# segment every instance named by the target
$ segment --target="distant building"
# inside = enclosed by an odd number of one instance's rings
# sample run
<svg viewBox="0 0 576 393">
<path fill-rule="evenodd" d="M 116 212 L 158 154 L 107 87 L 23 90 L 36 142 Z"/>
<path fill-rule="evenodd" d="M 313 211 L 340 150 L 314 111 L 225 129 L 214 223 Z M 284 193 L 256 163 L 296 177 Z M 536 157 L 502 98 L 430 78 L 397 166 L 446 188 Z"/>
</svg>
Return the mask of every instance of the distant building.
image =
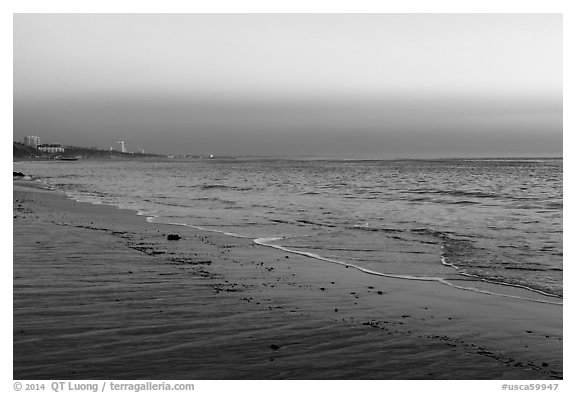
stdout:
<svg viewBox="0 0 576 393">
<path fill-rule="evenodd" d="M 47 153 L 54 154 L 60 153 L 64 153 L 64 148 L 62 144 L 43 144 L 37 146 L 38 150 L 40 150 Z"/>
<path fill-rule="evenodd" d="M 127 152 L 125 146 L 125 142 L 123 141 L 118 141 L 117 143 L 118 147 L 117 151 L 124 153 L 126 153 Z"/>
<path fill-rule="evenodd" d="M 36 148 L 40 145 L 40 137 L 36 136 L 25 136 L 24 139 L 24 144 L 28 146 L 30 146 Z"/>
</svg>

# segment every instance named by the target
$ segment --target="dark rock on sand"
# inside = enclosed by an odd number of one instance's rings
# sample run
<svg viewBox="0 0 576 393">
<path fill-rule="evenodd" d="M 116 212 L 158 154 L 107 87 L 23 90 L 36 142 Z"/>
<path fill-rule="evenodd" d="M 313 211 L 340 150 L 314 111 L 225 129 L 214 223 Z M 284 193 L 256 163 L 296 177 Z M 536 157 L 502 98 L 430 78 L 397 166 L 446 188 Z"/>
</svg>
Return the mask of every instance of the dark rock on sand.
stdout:
<svg viewBox="0 0 576 393">
<path fill-rule="evenodd" d="M 13 170 L 13 177 L 25 177 L 25 175 L 23 173 L 19 172 L 14 172 Z"/>
<path fill-rule="evenodd" d="M 179 240 L 182 238 L 177 234 L 171 234 L 167 235 L 167 240 L 173 241 L 175 240 Z"/>
</svg>

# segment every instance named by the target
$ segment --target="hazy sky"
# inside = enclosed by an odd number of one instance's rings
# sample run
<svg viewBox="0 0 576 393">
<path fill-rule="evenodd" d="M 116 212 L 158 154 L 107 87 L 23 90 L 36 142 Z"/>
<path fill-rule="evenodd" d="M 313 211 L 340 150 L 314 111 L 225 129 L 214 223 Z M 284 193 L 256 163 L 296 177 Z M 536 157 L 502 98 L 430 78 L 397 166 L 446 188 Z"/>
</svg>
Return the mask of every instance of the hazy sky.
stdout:
<svg viewBox="0 0 576 393">
<path fill-rule="evenodd" d="M 369 157 L 502 156 L 562 155 L 562 16 L 558 14 L 50 14 L 17 14 L 14 19 L 14 140 L 22 140 L 25 135 L 39 135 L 43 142 L 105 147 L 124 139 L 129 150 L 140 148 L 159 153 L 228 154 Z"/>
</svg>

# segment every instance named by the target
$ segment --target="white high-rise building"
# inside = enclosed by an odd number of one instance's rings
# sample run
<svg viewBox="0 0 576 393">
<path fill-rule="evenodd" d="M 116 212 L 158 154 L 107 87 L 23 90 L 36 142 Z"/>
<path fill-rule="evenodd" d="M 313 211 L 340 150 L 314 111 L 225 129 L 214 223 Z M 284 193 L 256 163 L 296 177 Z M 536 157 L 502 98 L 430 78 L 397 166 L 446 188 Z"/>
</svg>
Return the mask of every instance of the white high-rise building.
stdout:
<svg viewBox="0 0 576 393">
<path fill-rule="evenodd" d="M 40 145 L 40 137 L 36 136 L 25 136 L 24 139 L 24 144 L 28 146 L 30 146 L 36 148 Z"/>
<path fill-rule="evenodd" d="M 127 152 L 125 146 L 125 142 L 123 141 L 119 141 L 117 142 L 118 148 L 117 150 L 120 152 L 125 153 Z"/>
</svg>

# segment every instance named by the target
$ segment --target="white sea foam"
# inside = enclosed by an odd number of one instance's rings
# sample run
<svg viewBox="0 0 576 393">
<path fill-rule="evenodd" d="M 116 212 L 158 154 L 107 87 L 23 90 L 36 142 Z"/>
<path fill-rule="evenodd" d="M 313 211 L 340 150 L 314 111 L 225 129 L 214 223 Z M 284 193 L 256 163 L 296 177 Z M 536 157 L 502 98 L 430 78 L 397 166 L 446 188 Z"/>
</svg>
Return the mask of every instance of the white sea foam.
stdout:
<svg viewBox="0 0 576 393">
<path fill-rule="evenodd" d="M 432 281 L 458 289 L 463 290 L 471 291 L 488 295 L 498 296 L 549 304 L 562 305 L 562 302 L 518 296 L 508 294 L 504 294 L 472 287 L 465 287 L 460 285 L 456 285 L 443 278 L 435 277 L 428 277 L 390 274 L 384 273 L 369 269 L 350 263 L 330 258 L 324 257 L 319 254 L 291 249 L 280 245 L 270 243 L 284 238 L 261 238 L 253 240 L 256 244 L 277 249 L 286 252 L 300 255 L 326 262 L 337 264 L 352 268 L 368 274 L 397 279 L 420 281 Z M 475 278 L 481 281 L 493 284 L 510 286 L 520 288 L 547 296 L 557 297 L 546 293 L 523 286 L 496 282 L 478 278 L 473 275 L 460 272 L 462 275 Z M 445 263 L 444 257 L 442 257 L 442 263 L 452 267 L 459 269 L 452 265 Z"/>
</svg>

